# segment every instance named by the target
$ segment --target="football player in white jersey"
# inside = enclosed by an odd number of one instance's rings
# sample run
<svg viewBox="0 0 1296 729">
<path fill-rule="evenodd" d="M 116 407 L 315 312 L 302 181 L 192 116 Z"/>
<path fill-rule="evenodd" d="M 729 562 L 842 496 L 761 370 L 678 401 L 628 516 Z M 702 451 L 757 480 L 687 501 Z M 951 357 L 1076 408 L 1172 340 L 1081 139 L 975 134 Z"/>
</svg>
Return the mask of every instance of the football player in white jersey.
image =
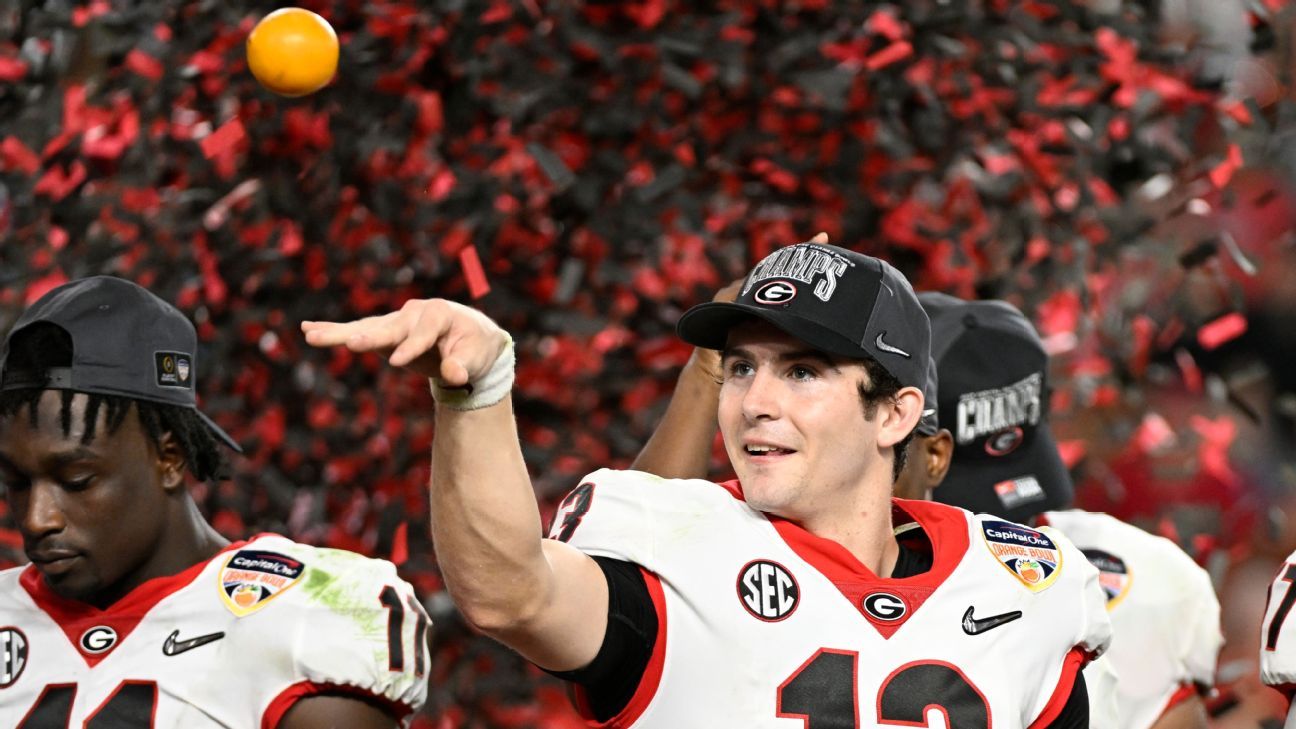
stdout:
<svg viewBox="0 0 1296 729">
<path fill-rule="evenodd" d="M 938 404 L 940 421 L 954 433 L 954 453 L 949 473 L 934 498 L 938 501 L 1027 523 L 1052 525 L 1068 537 L 1099 568 L 1113 627 L 1113 641 L 1106 657 L 1120 680 L 1115 689 L 1120 726 L 1129 729 L 1204 729 L 1208 724 L 1202 696 L 1213 686 L 1216 661 L 1222 642 L 1219 604 L 1208 574 L 1174 543 L 1104 514 L 1071 509 L 1073 487 L 1049 427 L 1048 355 L 1032 324 L 1020 311 L 1003 301 L 967 301 L 943 294 L 924 292 L 918 296 L 931 320 L 939 383 Z"/>
<path fill-rule="evenodd" d="M 1291 702 L 1296 692 L 1296 625 L 1293 625 L 1292 607 L 1296 600 L 1296 553 L 1292 553 L 1286 560 L 1275 576 L 1269 589 L 1260 637 L 1260 658 L 1261 678 L 1264 683 L 1277 689 Z M 1285 729 L 1296 729 L 1296 704 L 1289 706 Z"/>
<path fill-rule="evenodd" d="M 929 326 L 907 281 L 885 262 L 832 246 L 804 243 L 778 250 L 751 271 L 736 302 L 702 304 L 683 315 L 678 328 L 685 341 L 724 351 L 717 420 L 739 480 L 725 484 L 660 478 L 637 472 L 597 471 L 566 498 L 546 540 L 540 538 L 540 520 L 511 410 L 512 346 L 509 336 L 482 313 L 442 300 L 413 301 L 389 315 L 342 323 L 303 322 L 309 344 L 385 353 L 390 363 L 429 377 L 437 404 L 431 501 L 436 553 L 452 597 L 469 622 L 575 684 L 582 708 L 600 726 L 669 727 L 882 727 L 943 721 L 953 727 L 1087 726 L 1089 713 L 1080 668 L 1108 642 L 1110 627 L 1094 569 L 1070 543 L 1054 534 L 936 504 L 891 500 L 891 488 L 907 441 L 922 415 Z"/>
<path fill-rule="evenodd" d="M 95 276 L 59 286 L 34 303 L 7 334 L 0 356 L 0 484 L 32 564 L 0 572 L 0 725 L 8 729 L 320 729 L 331 727 L 390 729 L 419 707 L 426 695 L 426 614 L 392 564 L 337 550 L 317 549 L 270 534 L 231 545 L 206 523 L 187 490 L 185 472 L 210 481 L 224 468 L 220 442 L 238 451 L 236 443 L 195 407 L 196 339 L 194 327 L 178 310 L 132 282 Z"/>
<path fill-rule="evenodd" d="M 942 294 L 923 293 L 918 296 L 931 319 L 933 357 L 925 396 L 929 407 L 909 448 L 909 462 L 894 487 L 897 497 L 926 499 L 949 477 L 946 486 L 935 492 L 937 500 L 1015 520 L 1051 523 L 1074 541 L 1099 568 L 1114 626 L 1113 649 L 1086 669 L 1093 727 L 1177 729 L 1206 726 L 1201 694 L 1213 683 L 1215 659 L 1221 643 L 1218 603 L 1206 573 L 1174 544 L 1105 515 L 1076 511 L 1047 511 L 1071 503 L 1071 482 L 1047 427 L 1046 354 L 1031 324 L 1017 310 L 1002 302 L 967 302 Z M 681 374 L 679 387 L 658 429 L 635 462 L 635 468 L 685 477 L 706 474 L 706 451 L 696 445 L 709 439 L 715 430 L 703 409 L 717 387 L 707 373 L 715 364 L 711 354 L 699 348 Z M 1134 570 L 1142 577 L 1135 587 Z"/>
</svg>

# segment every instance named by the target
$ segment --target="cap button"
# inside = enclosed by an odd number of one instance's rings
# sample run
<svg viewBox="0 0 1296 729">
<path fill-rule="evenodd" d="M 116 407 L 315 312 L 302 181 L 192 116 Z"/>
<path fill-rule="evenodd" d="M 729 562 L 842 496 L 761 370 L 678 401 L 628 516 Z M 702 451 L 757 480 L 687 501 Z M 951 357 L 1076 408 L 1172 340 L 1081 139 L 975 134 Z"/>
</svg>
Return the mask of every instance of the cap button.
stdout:
<svg viewBox="0 0 1296 729">
<path fill-rule="evenodd" d="M 971 313 L 966 313 L 963 318 L 962 321 L 965 327 L 970 328 L 975 328 L 979 326 L 979 322 L 975 314 Z"/>
</svg>

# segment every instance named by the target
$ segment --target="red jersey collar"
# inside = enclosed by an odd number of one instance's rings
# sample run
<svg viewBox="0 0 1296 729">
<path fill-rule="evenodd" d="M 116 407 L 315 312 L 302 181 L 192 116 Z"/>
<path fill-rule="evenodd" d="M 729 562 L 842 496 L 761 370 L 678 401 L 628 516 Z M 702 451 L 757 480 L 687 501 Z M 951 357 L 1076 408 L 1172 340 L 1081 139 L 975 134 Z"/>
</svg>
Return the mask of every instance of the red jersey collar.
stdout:
<svg viewBox="0 0 1296 729">
<path fill-rule="evenodd" d="M 210 558 L 195 564 L 176 574 L 158 577 L 143 582 L 116 602 L 104 609 L 79 601 L 58 596 L 48 585 L 34 565 L 28 565 L 20 575 L 20 584 L 40 610 L 46 613 L 63 631 L 67 638 L 92 668 L 113 652 L 159 602 L 192 583 L 211 562 L 222 555 L 245 546 L 249 540 L 229 544 Z M 105 649 L 95 653 L 82 645 L 82 638 L 92 631 L 106 627 L 115 636 Z"/>
<path fill-rule="evenodd" d="M 786 544 L 802 559 L 831 581 L 843 595 L 887 639 L 916 612 L 931 594 L 950 576 L 966 554 L 969 544 L 969 535 L 966 517 L 961 509 L 938 503 L 892 498 L 892 523 L 896 529 L 915 522 L 927 536 L 933 553 L 932 568 L 926 572 L 902 578 L 880 577 L 874 573 L 838 542 L 811 533 L 793 522 L 769 514 L 765 516 Z M 906 604 L 903 619 L 884 621 L 877 619 L 863 607 L 864 599 L 877 592 L 893 593 Z M 736 480 L 718 484 L 737 499 L 745 501 L 740 482 Z"/>
</svg>

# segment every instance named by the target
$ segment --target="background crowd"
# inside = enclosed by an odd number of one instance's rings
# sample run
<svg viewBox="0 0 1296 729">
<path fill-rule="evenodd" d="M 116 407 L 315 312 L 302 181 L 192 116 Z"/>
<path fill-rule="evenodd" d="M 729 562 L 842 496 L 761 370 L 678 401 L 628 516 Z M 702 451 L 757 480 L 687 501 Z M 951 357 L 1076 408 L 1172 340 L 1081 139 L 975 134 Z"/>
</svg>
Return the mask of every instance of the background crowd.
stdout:
<svg viewBox="0 0 1296 729">
<path fill-rule="evenodd" d="M 1054 358 L 1053 425 L 1077 481 L 1077 505 L 1112 513 L 1175 539 L 1212 573 L 1224 607 L 1226 645 L 1214 708 L 1225 727 L 1235 703 L 1271 712 L 1282 703 L 1253 679 L 1264 586 L 1296 542 L 1296 6 L 1286 0 L 911 0 L 893 4 L 839 0 L 548 2 L 544 0 L 305 1 L 338 29 L 343 54 L 335 83 L 309 98 L 282 100 L 257 87 L 242 58 L 245 35 L 272 4 L 238 1 L 21 0 L 0 5 L 0 332 L 35 298 L 66 279 L 103 272 L 132 279 L 181 306 L 199 325 L 202 406 L 246 447 L 229 481 L 194 486 L 213 523 L 231 539 L 263 531 L 393 559 L 424 597 L 437 623 L 430 704 L 419 727 L 578 727 L 559 685 L 461 625 L 441 587 L 425 524 L 431 401 L 425 386 L 369 358 L 307 349 L 297 322 L 362 316 L 433 294 L 476 304 L 511 330 L 518 342 L 517 404 L 524 447 L 546 509 L 590 469 L 628 464 L 653 428 L 689 349 L 673 336 L 676 317 L 776 247 L 825 231 L 834 243 L 889 258 L 921 289 L 1010 300 L 1032 316 Z M 0 567 L 21 562 L 21 546 L 0 505 Z"/>
</svg>

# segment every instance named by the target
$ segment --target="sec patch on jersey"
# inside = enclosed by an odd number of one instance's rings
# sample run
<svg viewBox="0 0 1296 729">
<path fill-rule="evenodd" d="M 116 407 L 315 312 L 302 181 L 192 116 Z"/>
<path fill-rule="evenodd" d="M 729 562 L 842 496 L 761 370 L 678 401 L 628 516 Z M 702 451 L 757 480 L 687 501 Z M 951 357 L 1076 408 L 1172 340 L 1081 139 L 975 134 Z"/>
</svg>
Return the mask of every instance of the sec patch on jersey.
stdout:
<svg viewBox="0 0 1296 729">
<path fill-rule="evenodd" d="M 261 609 L 271 600 L 300 582 L 306 566 L 300 561 L 281 553 L 259 550 L 239 550 L 232 555 L 218 573 L 222 599 L 227 608 L 238 617 L 243 617 Z"/>
<path fill-rule="evenodd" d="M 24 633 L 15 626 L 0 628 L 0 689 L 6 688 L 14 684 L 21 677 L 27 661 L 28 643 Z"/>
<path fill-rule="evenodd" d="M 986 520 L 981 523 L 981 535 L 985 544 L 992 554 L 1012 575 L 1033 592 L 1039 592 L 1051 586 L 1056 580 L 1062 565 L 1062 555 L 1058 546 L 1047 534 L 1018 524 L 1004 521 Z"/>
</svg>

